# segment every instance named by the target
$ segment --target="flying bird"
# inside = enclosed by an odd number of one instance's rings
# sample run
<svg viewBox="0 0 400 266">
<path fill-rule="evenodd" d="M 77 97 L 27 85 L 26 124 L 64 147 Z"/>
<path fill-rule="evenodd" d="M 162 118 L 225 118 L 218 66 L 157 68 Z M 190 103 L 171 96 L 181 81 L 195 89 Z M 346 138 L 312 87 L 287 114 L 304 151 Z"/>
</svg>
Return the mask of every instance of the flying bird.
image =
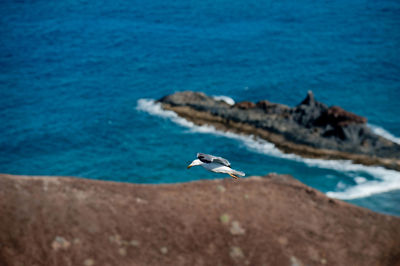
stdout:
<svg viewBox="0 0 400 266">
<path fill-rule="evenodd" d="M 210 171 L 218 173 L 225 173 L 238 180 L 239 176 L 245 176 L 245 172 L 237 171 L 231 168 L 231 165 L 229 161 L 221 157 L 217 157 L 212 155 L 201 153 L 197 153 L 197 158 L 199 159 L 196 159 L 187 167 L 188 169 L 194 166 L 196 166 L 200 165 L 204 168 Z"/>
</svg>

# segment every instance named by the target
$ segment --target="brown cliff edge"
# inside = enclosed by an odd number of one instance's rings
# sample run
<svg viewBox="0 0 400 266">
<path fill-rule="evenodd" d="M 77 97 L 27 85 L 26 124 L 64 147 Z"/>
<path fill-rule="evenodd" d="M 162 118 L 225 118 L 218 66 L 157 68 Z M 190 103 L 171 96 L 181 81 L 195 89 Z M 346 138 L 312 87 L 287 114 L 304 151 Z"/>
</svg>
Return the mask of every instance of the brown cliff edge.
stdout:
<svg viewBox="0 0 400 266">
<path fill-rule="evenodd" d="M 143 185 L 108 182 L 71 178 L 0 175 L 0 265 L 227 265 L 400 265 L 400 218 L 380 214 L 337 200 L 332 199 L 288 176 L 271 174 L 264 177 L 254 177 L 237 180 L 228 179 L 200 181 L 182 184 L 162 185 Z"/>
</svg>

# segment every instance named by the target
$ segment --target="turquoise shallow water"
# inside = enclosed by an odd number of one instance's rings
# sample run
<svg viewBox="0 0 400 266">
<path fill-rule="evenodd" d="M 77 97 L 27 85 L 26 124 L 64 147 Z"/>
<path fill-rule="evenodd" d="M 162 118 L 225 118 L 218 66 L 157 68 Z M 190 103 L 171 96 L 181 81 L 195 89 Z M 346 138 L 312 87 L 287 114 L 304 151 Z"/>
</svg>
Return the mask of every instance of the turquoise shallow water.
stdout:
<svg viewBox="0 0 400 266">
<path fill-rule="evenodd" d="M 195 128 L 167 113 L 160 112 L 151 100 L 179 90 L 203 91 L 211 95 L 226 95 L 237 101 L 266 99 L 292 106 L 298 104 L 311 88 L 318 99 L 330 105 L 334 104 L 366 117 L 375 130 L 398 141 L 400 134 L 400 62 L 400 3 L 396 1 L 363 1 L 359 0 L 330 2 L 302 1 L 154 1 L 150 3 L 115 1 L 65 1 L 52 2 L 46 1 L 1 1 L 0 9 L 0 172 L 39 175 L 65 175 L 139 183 L 170 183 L 222 177 L 196 168 L 187 171 L 186 166 L 199 150 L 228 158 L 234 166 L 250 175 L 260 175 L 272 172 L 291 174 L 303 182 L 332 195 L 381 212 L 400 215 L 400 173 L 379 168 L 356 166 L 346 162 L 330 162 L 307 160 L 282 155 L 267 143 L 216 132 L 208 128 Z"/>
</svg>

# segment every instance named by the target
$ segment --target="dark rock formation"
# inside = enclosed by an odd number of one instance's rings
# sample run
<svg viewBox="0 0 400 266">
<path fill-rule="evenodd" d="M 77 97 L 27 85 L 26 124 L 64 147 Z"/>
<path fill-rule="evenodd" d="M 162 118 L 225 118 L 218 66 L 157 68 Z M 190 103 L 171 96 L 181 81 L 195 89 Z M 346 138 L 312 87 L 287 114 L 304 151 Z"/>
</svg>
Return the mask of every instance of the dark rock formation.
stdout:
<svg viewBox="0 0 400 266">
<path fill-rule="evenodd" d="M 301 125 L 306 127 L 310 127 L 314 126 L 314 122 L 325 112 L 329 109 L 328 108 L 325 104 L 315 101 L 313 93 L 310 91 L 308 91 L 307 97 L 297 106 L 290 111 L 292 111 L 293 119 Z"/>
<path fill-rule="evenodd" d="M 367 119 L 363 117 L 357 115 L 350 112 L 346 111 L 340 107 L 336 106 L 332 106 L 326 110 L 318 117 L 318 121 L 316 121 L 315 125 L 318 126 L 325 126 L 329 124 L 336 127 L 337 126 L 344 127 L 342 126 L 347 126 L 353 124 L 365 124 L 367 121 Z"/>
<path fill-rule="evenodd" d="M 283 113 L 289 114 L 290 112 L 290 108 L 287 106 L 280 104 L 272 103 L 266 100 L 262 100 L 262 101 L 257 102 L 256 106 L 264 111 L 265 113 L 270 114 L 285 114 Z"/>
<path fill-rule="evenodd" d="M 308 187 L 288 176 L 270 174 L 264 177 L 252 177 L 235 181 L 231 179 L 201 181 L 183 184 L 165 185 L 141 185 L 98 181 L 73 178 L 43 177 L 31 177 L 0 175 L 0 264 L 4 266 L 25 265 L 87 265 L 213 265 L 390 265 L 395 266 L 400 264 L 400 218 L 380 214 L 336 200 L 328 198 L 318 191 Z"/>
<path fill-rule="evenodd" d="M 375 134 L 366 126 L 366 118 L 356 115 L 336 106 L 330 107 L 315 100 L 314 96 L 310 90 L 306 98 L 297 106 L 291 108 L 287 106 L 266 101 L 260 101 L 256 104 L 247 101 L 238 103 L 232 106 L 207 96 L 203 93 L 187 91 L 169 95 L 159 100 L 165 109 L 173 110 L 183 117 L 199 125 L 210 124 L 221 130 L 227 130 L 259 136 L 275 144 L 284 152 L 294 153 L 308 157 L 350 159 L 368 165 L 374 164 L 384 166 L 388 168 L 400 170 L 400 145 Z"/>
<path fill-rule="evenodd" d="M 246 101 L 242 101 L 244 102 L 241 102 L 234 104 L 234 107 L 238 107 L 237 108 L 246 110 L 247 109 L 251 109 L 255 107 L 256 105 L 252 102 Z"/>
</svg>

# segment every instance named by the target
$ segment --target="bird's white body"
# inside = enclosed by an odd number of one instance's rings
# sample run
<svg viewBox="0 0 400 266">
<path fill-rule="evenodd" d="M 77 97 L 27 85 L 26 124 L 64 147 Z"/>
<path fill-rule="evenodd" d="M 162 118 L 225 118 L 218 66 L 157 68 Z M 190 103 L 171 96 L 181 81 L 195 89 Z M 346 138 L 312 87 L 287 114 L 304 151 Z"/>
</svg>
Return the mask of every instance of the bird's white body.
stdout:
<svg viewBox="0 0 400 266">
<path fill-rule="evenodd" d="M 226 166 L 216 163 L 202 163 L 201 166 L 206 169 L 213 172 L 220 173 L 233 173 L 234 170 Z"/>
<path fill-rule="evenodd" d="M 237 171 L 227 166 L 220 163 L 214 162 L 205 163 L 198 159 L 196 159 L 187 167 L 189 168 L 195 166 L 201 166 L 206 169 L 213 172 L 220 173 L 225 173 L 230 175 L 235 178 L 239 178 L 236 176 L 243 176 L 245 175 L 243 172 Z"/>
</svg>

